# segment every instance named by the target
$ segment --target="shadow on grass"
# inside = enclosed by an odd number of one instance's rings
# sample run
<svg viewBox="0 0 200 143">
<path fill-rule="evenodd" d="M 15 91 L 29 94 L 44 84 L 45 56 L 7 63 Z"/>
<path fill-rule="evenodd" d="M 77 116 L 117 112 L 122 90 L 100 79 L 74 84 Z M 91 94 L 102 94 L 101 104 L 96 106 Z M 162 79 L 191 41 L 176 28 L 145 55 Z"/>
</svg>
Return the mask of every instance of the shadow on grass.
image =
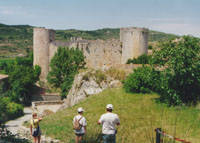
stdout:
<svg viewBox="0 0 200 143">
<path fill-rule="evenodd" d="M 84 139 L 82 143 L 101 143 L 102 141 L 102 134 L 95 134 L 97 135 L 89 136 L 84 137 Z"/>
<path fill-rule="evenodd" d="M 102 143 L 102 134 L 96 134 L 88 136 L 87 135 L 83 137 L 83 141 L 80 143 Z M 71 139 L 70 142 L 71 143 L 75 143 L 75 139 Z"/>
</svg>

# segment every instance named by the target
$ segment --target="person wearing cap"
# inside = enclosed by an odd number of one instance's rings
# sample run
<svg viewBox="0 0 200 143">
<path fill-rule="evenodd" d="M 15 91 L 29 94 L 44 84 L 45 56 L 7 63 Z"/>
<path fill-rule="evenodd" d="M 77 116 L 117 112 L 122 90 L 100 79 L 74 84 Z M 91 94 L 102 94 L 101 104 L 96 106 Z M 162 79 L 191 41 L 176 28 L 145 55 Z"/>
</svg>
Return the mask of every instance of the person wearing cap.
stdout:
<svg viewBox="0 0 200 143">
<path fill-rule="evenodd" d="M 74 134 L 75 132 L 76 137 L 75 139 L 76 143 L 81 143 L 84 135 L 86 134 L 86 128 L 87 124 L 85 116 L 84 118 L 83 115 L 84 109 L 81 107 L 80 107 L 77 109 L 78 115 L 76 115 L 73 119 L 73 124 L 75 124 L 75 122 L 78 122 L 80 125 L 81 126 L 80 129 L 74 129 Z"/>
<path fill-rule="evenodd" d="M 106 113 L 102 115 L 101 116 L 98 122 L 99 125 L 102 124 L 102 131 L 103 139 L 103 143 L 116 143 L 116 135 L 117 131 L 116 129 L 116 125 L 119 126 L 120 124 L 120 120 L 117 114 L 112 113 L 113 109 L 113 105 L 112 104 L 108 104 L 106 107 Z"/>
<path fill-rule="evenodd" d="M 38 143 L 40 143 L 41 135 L 41 130 L 39 124 L 39 123 L 42 119 L 43 118 L 38 118 L 37 115 L 37 113 L 33 113 L 32 116 L 32 118 L 30 122 L 30 130 L 32 137 L 33 135 L 34 143 L 36 143 L 38 140 Z"/>
</svg>

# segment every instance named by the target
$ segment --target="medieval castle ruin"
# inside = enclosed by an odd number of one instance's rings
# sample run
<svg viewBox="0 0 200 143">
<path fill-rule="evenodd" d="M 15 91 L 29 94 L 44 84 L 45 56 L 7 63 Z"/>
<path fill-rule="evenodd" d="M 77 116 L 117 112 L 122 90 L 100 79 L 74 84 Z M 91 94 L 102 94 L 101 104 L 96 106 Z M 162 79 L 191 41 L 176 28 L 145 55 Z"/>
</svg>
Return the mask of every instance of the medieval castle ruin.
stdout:
<svg viewBox="0 0 200 143">
<path fill-rule="evenodd" d="M 103 41 L 104 40 L 86 40 L 79 38 L 73 38 L 68 42 L 55 41 L 55 31 L 43 28 L 34 28 L 33 44 L 34 58 L 34 65 L 38 65 L 41 67 L 41 71 L 40 80 L 45 81 L 48 73 L 50 69 L 49 65 L 52 58 L 59 47 L 70 47 L 78 48 L 82 50 L 85 56 L 86 66 L 91 68 L 98 69 L 103 69 L 111 67 L 119 67 L 125 65 L 128 59 L 135 58 L 143 54 L 147 54 L 148 46 L 148 29 L 131 27 L 132 28 L 120 28 L 120 40 L 115 39 Z"/>
</svg>

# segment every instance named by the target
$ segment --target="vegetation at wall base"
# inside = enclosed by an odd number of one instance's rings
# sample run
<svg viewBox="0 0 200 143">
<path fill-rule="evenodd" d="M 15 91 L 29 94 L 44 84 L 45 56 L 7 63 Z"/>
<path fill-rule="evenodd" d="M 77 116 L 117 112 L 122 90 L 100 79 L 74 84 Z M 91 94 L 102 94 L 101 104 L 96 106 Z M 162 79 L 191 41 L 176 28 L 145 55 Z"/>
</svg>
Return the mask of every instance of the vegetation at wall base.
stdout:
<svg viewBox="0 0 200 143">
<path fill-rule="evenodd" d="M 152 56 L 150 55 L 145 54 L 138 57 L 139 58 L 128 59 L 127 64 L 151 64 L 152 58 Z"/>
<path fill-rule="evenodd" d="M 85 111 L 83 115 L 87 118 L 87 133 L 84 139 L 84 143 L 100 143 L 101 137 L 101 126 L 97 125 L 97 122 L 102 114 L 106 112 L 105 109 L 106 105 L 110 103 L 114 105 L 114 113 L 118 113 L 121 123 L 121 124 L 118 128 L 117 138 L 117 142 L 122 143 L 151 143 L 155 142 L 155 128 L 161 127 L 165 131 L 170 134 L 180 138 L 183 138 L 194 143 L 200 143 L 200 136 L 199 138 L 200 131 L 200 124 L 198 120 L 199 116 L 199 110 L 192 107 L 170 107 L 165 104 L 156 103 L 155 100 L 159 98 L 159 96 L 155 94 L 140 94 L 126 93 L 123 89 L 119 88 L 120 89 L 108 89 L 96 95 L 88 97 L 87 99 L 76 105 L 63 110 L 45 117 L 41 123 L 41 128 L 43 132 L 47 135 L 60 140 L 65 143 L 73 143 L 75 138 L 73 130 L 72 122 L 73 118 L 77 113 L 77 107 L 83 107 Z"/>
<path fill-rule="evenodd" d="M 123 70 L 118 69 L 114 68 L 108 68 L 110 69 L 106 70 L 106 74 L 113 78 L 114 79 L 118 80 L 123 81 L 125 80 L 127 75 L 125 71 Z"/>
<path fill-rule="evenodd" d="M 83 52 L 81 50 L 73 48 L 63 47 L 59 47 L 57 51 L 52 59 L 50 64 L 51 70 L 48 74 L 48 76 L 47 78 L 49 83 L 56 87 L 57 88 L 61 88 L 61 95 L 64 99 L 71 88 L 71 87 L 73 83 L 75 75 L 77 74 L 79 69 L 84 68 L 85 63 L 84 58 Z"/>
</svg>

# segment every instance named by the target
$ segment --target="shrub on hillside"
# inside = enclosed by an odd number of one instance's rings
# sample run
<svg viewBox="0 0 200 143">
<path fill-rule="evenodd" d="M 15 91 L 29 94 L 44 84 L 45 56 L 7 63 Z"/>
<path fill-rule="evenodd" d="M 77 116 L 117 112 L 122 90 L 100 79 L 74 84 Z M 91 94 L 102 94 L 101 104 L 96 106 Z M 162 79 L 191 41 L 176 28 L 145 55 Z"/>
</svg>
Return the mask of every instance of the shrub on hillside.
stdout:
<svg viewBox="0 0 200 143">
<path fill-rule="evenodd" d="M 150 64 L 151 63 L 151 59 L 152 59 L 151 55 L 147 55 L 145 54 L 143 55 L 142 55 L 137 58 L 129 59 L 127 62 L 127 64 L 132 64 L 130 63 L 135 64 Z"/>
<path fill-rule="evenodd" d="M 93 75 L 96 79 L 96 82 L 99 84 L 104 81 L 106 81 L 107 78 L 105 74 L 100 70 L 96 70 L 93 74 Z"/>
<path fill-rule="evenodd" d="M 124 87 L 127 92 L 142 93 L 148 93 L 152 91 L 156 91 L 159 90 L 160 78 L 160 73 L 157 71 L 156 71 L 150 67 L 146 66 L 144 66 L 136 69 L 134 69 L 133 73 L 129 75 L 125 81 L 124 82 Z"/>
<path fill-rule="evenodd" d="M 0 59 L 0 70 L 4 70 L 2 71 L 6 72 L 9 64 L 13 64 L 14 63 L 14 59 Z"/>
<path fill-rule="evenodd" d="M 200 40 L 196 38 L 188 36 L 185 36 L 177 42 L 173 41 L 168 41 L 162 42 L 159 46 L 154 52 L 152 56 L 152 68 L 146 67 L 139 68 L 132 73 L 125 81 L 124 88 L 125 86 L 126 91 L 133 92 L 149 92 L 150 90 L 158 92 L 160 95 L 160 100 L 169 104 L 169 105 L 192 104 L 196 104 L 200 99 L 200 55 Z M 156 71 L 155 69 L 160 69 L 160 72 Z"/>
<path fill-rule="evenodd" d="M 83 68 L 85 64 L 84 60 L 84 56 L 82 51 L 78 49 L 71 48 L 71 49 L 67 47 L 63 48 L 64 47 L 59 47 L 57 51 L 52 59 L 50 64 L 51 70 L 48 74 L 48 76 L 47 78 L 49 83 L 58 88 L 61 88 L 61 96 L 64 97 L 65 97 L 71 88 L 74 78 L 75 74 L 77 73 L 79 69 Z"/>
<path fill-rule="evenodd" d="M 0 100 L 0 124 L 1 124 L 8 120 L 9 119 L 13 119 L 22 115 L 23 115 L 23 106 L 19 104 L 12 102 L 10 98 L 8 97 L 1 97 Z"/>
<path fill-rule="evenodd" d="M 160 92 L 161 96 L 161 101 L 167 102 L 171 105 L 175 105 L 183 103 L 188 104 L 194 103 L 195 105 L 200 98 L 200 55 L 200 43 L 199 39 L 192 37 L 188 36 L 184 36 L 183 39 L 178 42 L 169 41 L 164 43 L 161 43 L 160 48 L 160 49 L 154 52 L 153 57 L 153 61 L 155 65 L 155 66 L 159 67 L 163 69 L 162 73 L 166 76 L 163 83 L 165 83 Z"/>
<path fill-rule="evenodd" d="M 99 70 L 95 70 L 97 71 L 90 71 L 84 74 L 82 80 L 89 81 L 91 77 L 95 79 L 95 80 L 100 86 L 101 82 L 102 82 L 107 80 L 107 76 L 106 75 L 103 71 Z"/>
</svg>

